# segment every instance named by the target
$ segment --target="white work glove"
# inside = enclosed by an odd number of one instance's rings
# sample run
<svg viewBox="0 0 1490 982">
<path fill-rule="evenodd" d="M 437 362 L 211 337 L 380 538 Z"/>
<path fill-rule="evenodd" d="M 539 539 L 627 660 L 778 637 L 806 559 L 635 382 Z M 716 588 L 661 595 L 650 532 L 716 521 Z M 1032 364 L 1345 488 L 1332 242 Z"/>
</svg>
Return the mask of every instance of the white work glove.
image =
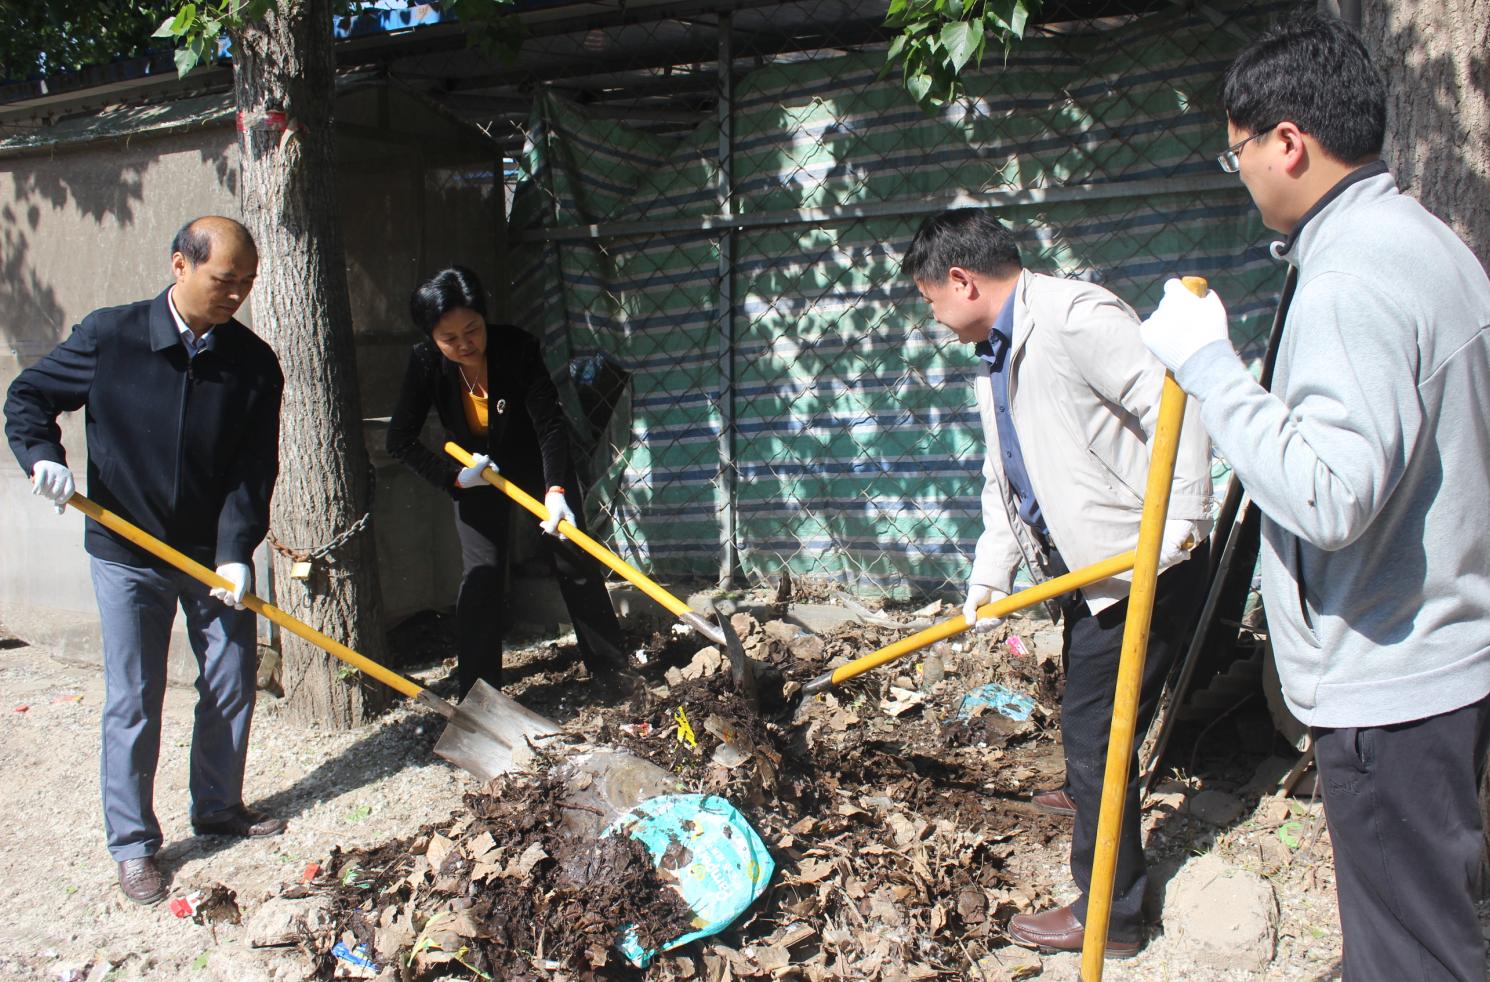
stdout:
<svg viewBox="0 0 1490 982">
<path fill-rule="evenodd" d="M 1164 297 L 1152 315 L 1141 324 L 1140 334 L 1143 342 L 1161 363 L 1172 372 L 1177 372 L 1200 349 L 1216 341 L 1230 342 L 1225 308 L 1215 291 L 1208 291 L 1205 297 L 1196 297 L 1178 278 L 1171 278 L 1164 284 Z"/>
<path fill-rule="evenodd" d="M 1171 519 L 1166 521 L 1161 542 L 1158 569 L 1162 571 L 1179 564 L 1188 558 L 1192 549 L 1198 544 L 1198 531 L 1193 521 Z"/>
<path fill-rule="evenodd" d="M 482 475 L 486 468 L 490 467 L 495 474 L 499 470 L 491 461 L 488 455 L 482 454 L 477 454 L 473 456 L 471 465 L 460 470 L 456 479 L 456 483 L 459 488 L 465 489 L 481 485 L 486 483 Z"/>
<path fill-rule="evenodd" d="M 540 523 L 540 527 L 545 533 L 556 536 L 563 541 L 568 538 L 558 531 L 559 522 L 563 520 L 575 525 L 575 515 L 569 507 L 562 490 L 551 489 L 545 495 L 544 504 L 549 517 Z"/>
<path fill-rule="evenodd" d="M 219 565 L 216 570 L 217 575 L 229 581 L 231 588 L 215 587 L 211 589 L 210 595 L 227 605 L 236 609 L 243 609 L 242 601 L 252 577 L 252 569 L 248 564 L 234 562 Z"/>
<path fill-rule="evenodd" d="M 47 460 L 41 460 L 34 465 L 32 474 L 33 484 L 33 494 L 46 498 L 53 506 L 58 514 L 65 512 L 65 504 L 75 491 L 75 480 L 69 468 L 62 464 Z"/>
<path fill-rule="evenodd" d="M 989 586 L 970 584 L 963 608 L 963 614 L 968 625 L 977 633 L 989 633 L 1002 624 L 1004 619 L 995 617 L 977 617 L 977 608 L 1008 596 L 1007 592 Z"/>
</svg>

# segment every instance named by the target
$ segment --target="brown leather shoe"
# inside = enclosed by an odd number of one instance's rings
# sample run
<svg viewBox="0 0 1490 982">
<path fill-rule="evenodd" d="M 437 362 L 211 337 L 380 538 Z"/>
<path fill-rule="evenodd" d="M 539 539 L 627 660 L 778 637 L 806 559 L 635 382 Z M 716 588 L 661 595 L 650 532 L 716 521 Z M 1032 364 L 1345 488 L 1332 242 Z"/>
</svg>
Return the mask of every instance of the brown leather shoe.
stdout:
<svg viewBox="0 0 1490 982">
<path fill-rule="evenodd" d="M 1031 802 L 1037 810 L 1052 815 L 1066 817 L 1074 817 L 1076 813 L 1076 806 L 1074 801 L 1063 787 L 1036 793 L 1031 797 Z"/>
<path fill-rule="evenodd" d="M 285 831 L 286 821 L 252 810 L 240 805 L 238 809 L 210 821 L 193 821 L 193 831 L 199 835 L 217 835 L 231 837 L 263 837 L 281 834 Z"/>
<path fill-rule="evenodd" d="M 135 903 L 148 906 L 159 902 L 165 898 L 167 894 L 165 878 L 152 857 L 142 857 L 118 862 L 118 880 L 121 890 L 129 900 Z"/>
<path fill-rule="evenodd" d="M 1037 914 L 1019 914 L 1010 919 L 1006 932 L 1012 941 L 1025 946 L 1051 952 L 1080 952 L 1084 941 L 1084 927 L 1074 914 L 1071 905 Z M 1105 947 L 1105 958 L 1129 958 L 1135 956 L 1141 948 L 1141 942 L 1116 940 L 1109 938 Z"/>
</svg>

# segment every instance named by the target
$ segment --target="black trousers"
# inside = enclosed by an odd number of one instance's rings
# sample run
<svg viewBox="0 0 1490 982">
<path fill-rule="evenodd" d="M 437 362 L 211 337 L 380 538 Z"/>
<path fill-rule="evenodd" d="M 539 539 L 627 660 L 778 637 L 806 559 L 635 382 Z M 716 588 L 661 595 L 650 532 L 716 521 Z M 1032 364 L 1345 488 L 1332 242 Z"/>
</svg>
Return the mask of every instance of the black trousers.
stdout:
<svg viewBox="0 0 1490 982">
<path fill-rule="evenodd" d="M 1473 889 L 1481 849 L 1482 827 L 1477 794 L 1480 763 L 1485 759 L 1490 701 L 1490 695 L 1458 710 L 1407 723 L 1366 728 L 1311 728 L 1335 862 L 1338 904 L 1344 942 L 1342 972 L 1343 982 L 1399 982 L 1403 980 L 1482 982 L 1486 977 L 1486 947 L 1475 909 Z"/>
<path fill-rule="evenodd" d="M 1076 806 L 1070 857 L 1071 874 L 1080 892 L 1073 911 L 1084 924 L 1091 878 L 1118 670 L 1128 604 L 1126 599 L 1093 615 L 1079 592 L 1063 599 L 1063 664 L 1066 679 L 1061 724 L 1068 791 Z M 1203 542 L 1186 561 L 1162 573 L 1158 580 L 1140 694 L 1134 752 L 1130 764 L 1109 923 L 1109 938 L 1119 941 L 1141 940 L 1143 928 L 1142 908 L 1147 881 L 1139 806 L 1140 778 L 1136 746 L 1152 719 L 1167 675 L 1183 647 L 1203 597 L 1209 546 Z M 1064 563 L 1055 554 L 1053 575 L 1067 572 Z"/>
<path fill-rule="evenodd" d="M 499 687 L 502 674 L 502 635 L 508 623 L 506 593 L 509 572 L 511 500 L 493 487 L 464 489 L 455 501 L 456 528 L 462 551 L 463 572 L 457 602 L 458 674 L 460 693 L 463 697 L 478 678 Z M 621 631 L 603 580 L 601 565 L 570 545 L 545 534 L 542 546 L 552 567 L 576 633 L 580 656 L 593 674 L 614 671 L 626 667 Z M 581 504 L 572 490 L 568 495 L 571 510 L 582 515 Z"/>
</svg>

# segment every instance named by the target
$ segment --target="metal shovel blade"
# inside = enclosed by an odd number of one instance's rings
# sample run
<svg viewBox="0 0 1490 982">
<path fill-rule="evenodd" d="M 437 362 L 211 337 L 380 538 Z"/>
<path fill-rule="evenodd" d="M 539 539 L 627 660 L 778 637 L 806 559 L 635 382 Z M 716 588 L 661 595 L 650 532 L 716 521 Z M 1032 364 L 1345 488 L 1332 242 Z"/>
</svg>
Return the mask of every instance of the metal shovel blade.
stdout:
<svg viewBox="0 0 1490 982">
<path fill-rule="evenodd" d="M 528 740 L 562 732 L 558 725 L 503 695 L 488 683 L 478 680 L 456 707 L 434 749 L 437 754 L 483 781 L 488 781 L 502 774 L 527 767 L 533 756 Z"/>
<path fill-rule="evenodd" d="M 752 663 L 739 638 L 734 631 L 729 618 L 716 598 L 712 603 L 715 613 L 717 629 L 724 636 L 726 649 L 725 654 L 729 662 L 734 683 L 740 693 L 751 706 L 759 708 L 759 695 Z"/>
</svg>

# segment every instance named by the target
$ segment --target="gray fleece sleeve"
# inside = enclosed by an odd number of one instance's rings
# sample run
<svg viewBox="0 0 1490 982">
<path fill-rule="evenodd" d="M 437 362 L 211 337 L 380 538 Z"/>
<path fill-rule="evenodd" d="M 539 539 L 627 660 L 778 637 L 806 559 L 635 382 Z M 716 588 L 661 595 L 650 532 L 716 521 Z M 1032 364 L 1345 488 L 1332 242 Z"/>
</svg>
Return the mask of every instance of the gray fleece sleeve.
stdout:
<svg viewBox="0 0 1490 982">
<path fill-rule="evenodd" d="M 1422 421 L 1416 385 L 1418 354 L 1412 323 L 1385 294 L 1347 273 L 1325 273 L 1300 286 L 1289 313 L 1278 370 L 1284 391 L 1273 395 L 1255 381 L 1227 342 L 1217 341 L 1201 349 L 1182 366 L 1176 380 L 1199 400 L 1206 430 L 1262 510 L 1285 529 L 1319 549 L 1336 550 L 1353 543 L 1371 523 L 1399 481 Z"/>
</svg>

